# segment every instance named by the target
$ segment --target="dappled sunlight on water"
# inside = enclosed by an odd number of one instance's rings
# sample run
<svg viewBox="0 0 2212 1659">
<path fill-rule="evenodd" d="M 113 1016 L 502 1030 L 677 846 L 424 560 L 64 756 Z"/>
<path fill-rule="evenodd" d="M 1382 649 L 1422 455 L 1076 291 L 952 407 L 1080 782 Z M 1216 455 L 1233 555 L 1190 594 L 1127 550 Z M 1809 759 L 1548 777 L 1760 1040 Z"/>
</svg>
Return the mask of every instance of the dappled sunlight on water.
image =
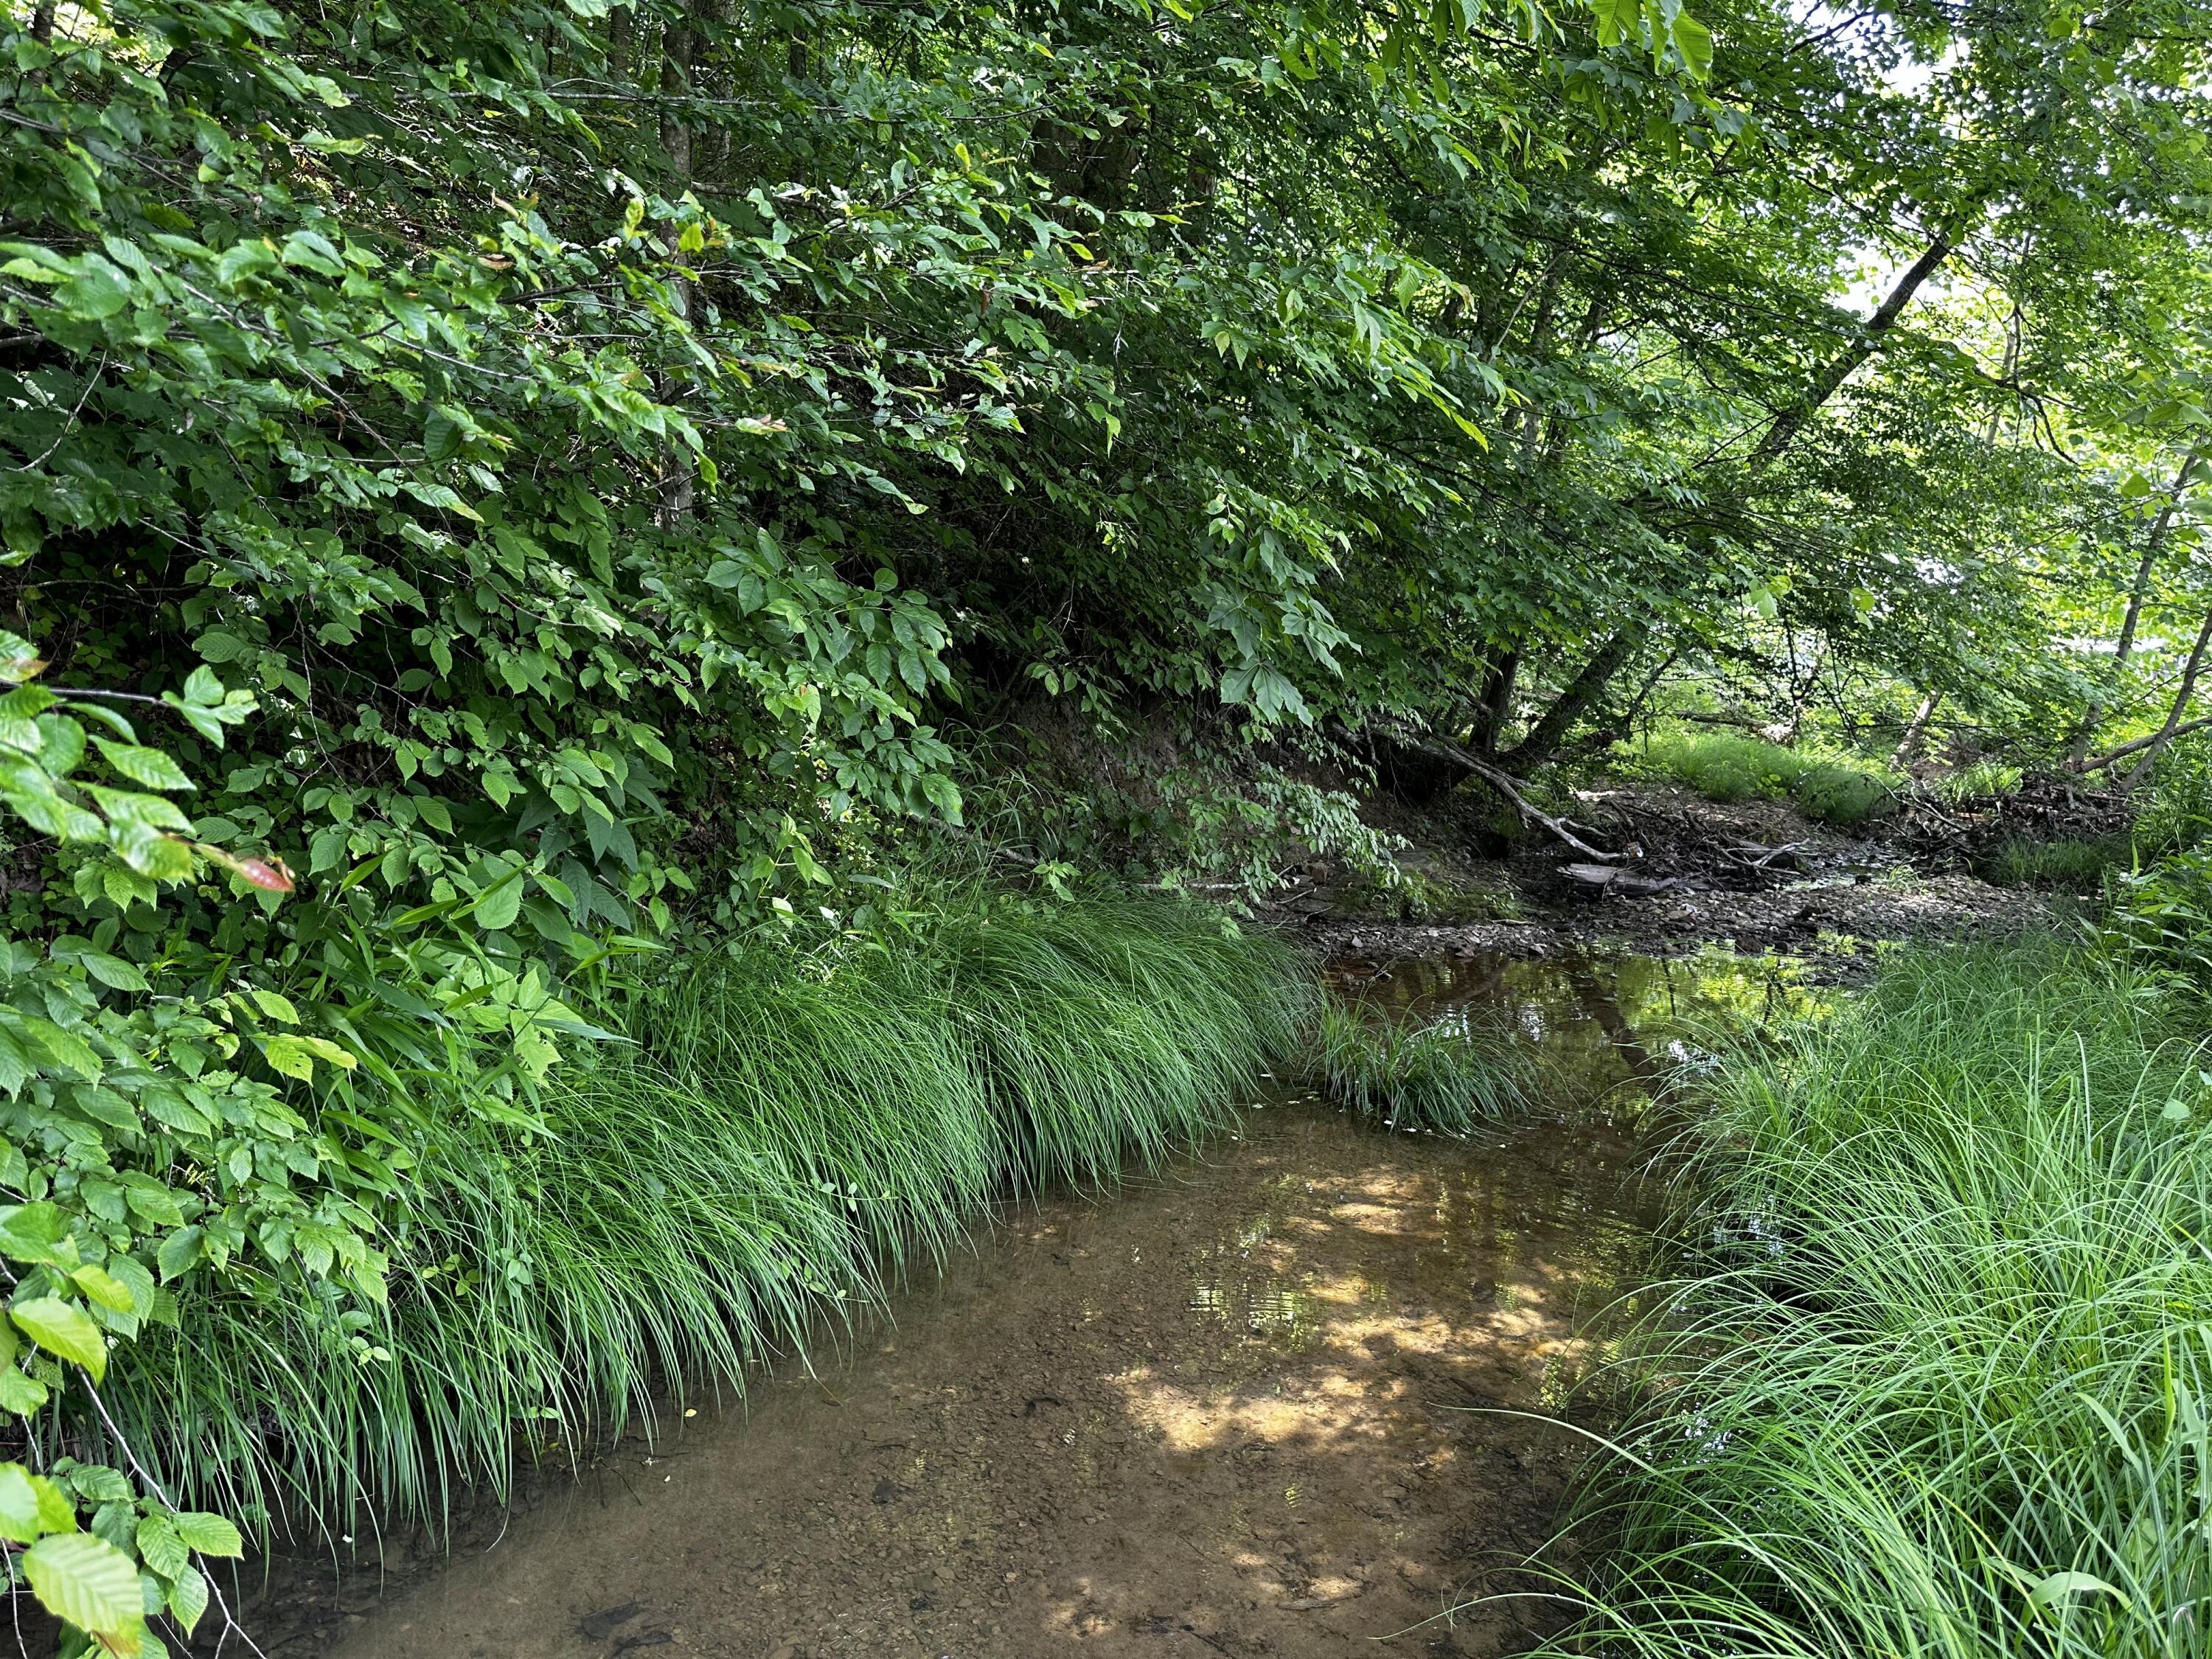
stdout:
<svg viewBox="0 0 2212 1659">
<path fill-rule="evenodd" d="M 890 1654 L 1020 1659 L 1075 1646 L 1103 1656 L 1200 1650 L 1316 1659 L 1400 1633 L 1393 1650 L 1488 1656 L 1525 1645 L 1535 1603 L 1503 1602 L 1445 1617 L 1550 1534 L 1585 1441 L 1538 1415 L 1562 1406 L 1646 1277 L 1653 1197 L 1636 1127 L 1654 1067 L 1696 1046 L 1705 1024 L 1796 988 L 1721 962 L 1579 961 L 1346 963 L 1339 986 L 1417 1018 L 1466 1012 L 1535 1045 L 1545 1070 L 1543 1110 L 1465 1139 L 1382 1133 L 1290 1089 L 1251 1110 L 1236 1137 L 1097 1201 L 1066 1197 L 1009 1209 L 975 1255 L 895 1304 L 894 1318 L 837 1359 L 785 1367 L 757 1383 L 745 1414 L 702 1418 L 669 1446 L 622 1449 L 588 1481 L 520 1519 L 501 1547 L 392 1601 L 336 1651 L 348 1659 L 612 1653 L 576 1636 L 587 1617 L 636 1604 L 618 1635 L 661 1634 L 676 1652 L 811 1659 Z"/>
</svg>

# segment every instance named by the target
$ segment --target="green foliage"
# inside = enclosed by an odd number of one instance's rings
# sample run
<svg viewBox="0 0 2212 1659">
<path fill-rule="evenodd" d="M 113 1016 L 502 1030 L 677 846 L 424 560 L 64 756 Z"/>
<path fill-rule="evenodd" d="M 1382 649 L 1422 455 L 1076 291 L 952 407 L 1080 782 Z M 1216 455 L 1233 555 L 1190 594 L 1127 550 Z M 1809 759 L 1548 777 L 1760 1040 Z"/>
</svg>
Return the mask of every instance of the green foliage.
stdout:
<svg viewBox="0 0 2212 1659">
<path fill-rule="evenodd" d="M 2022 776 L 2021 768 L 1985 757 L 1948 771 L 1930 781 L 1925 787 L 1940 800 L 1953 805 L 1963 806 L 1989 804 L 2016 792 Z"/>
<path fill-rule="evenodd" d="M 1392 1128 L 1464 1134 L 1483 1121 L 1511 1115 L 1527 1106 L 1533 1091 L 1531 1068 L 1509 1031 L 1485 1027 L 1467 1010 L 1430 1021 L 1411 1021 L 1333 998 L 1323 1004 L 1316 1030 L 1316 1079 L 1322 1091 L 1356 1114 Z"/>
<path fill-rule="evenodd" d="M 2116 834 L 2092 839 L 2068 838 L 2045 840 L 2018 836 L 2006 838 L 1982 866 L 1985 879 L 2006 886 L 2049 886 L 2077 892 L 2096 891 L 2111 876 L 2133 869 L 2137 859 L 2136 842 L 2127 834 Z"/>
<path fill-rule="evenodd" d="M 2199 849 L 2173 854 L 2156 862 L 2111 872 L 2096 931 L 2106 948 L 2131 962 L 2141 972 L 2185 986 L 2200 996 L 2212 993 L 2212 852 Z"/>
<path fill-rule="evenodd" d="M 2136 842 L 2150 854 L 2188 851 L 2212 836 L 2212 734 L 2197 732 L 2175 739 L 2158 756 L 2147 798 L 2138 811 L 2134 826 Z"/>
<path fill-rule="evenodd" d="M 1653 735 L 1637 759 L 1641 767 L 1681 782 L 1716 802 L 1734 803 L 1755 799 L 1790 799 L 1807 817 L 1840 828 L 1856 828 L 1884 811 L 1893 797 L 1895 784 L 1888 776 L 1838 762 L 1820 759 L 1765 740 L 1731 733 L 1669 732 Z"/>
<path fill-rule="evenodd" d="M 1549 1651 L 1682 1656 L 1945 1653 L 1963 1659 L 2182 1659 L 2203 1649 L 2194 1615 L 2209 1589 L 2203 1473 L 2212 1452 L 2212 1272 L 2197 1242 L 2212 1200 L 2212 1086 L 2202 1052 L 2137 981 L 2082 951 L 2033 945 L 1889 957 L 1863 1000 L 1730 1057 L 1693 1132 L 1710 1198 L 1687 1226 L 1696 1267 L 1623 1376 L 1649 1402 L 1583 1501 L 1582 1522 L 1610 1552 L 1583 1588 L 1584 1618 Z"/>
<path fill-rule="evenodd" d="M 181 1323 L 140 1356 L 110 1401 L 119 1423 L 187 1487 L 246 1513 L 274 1502 L 312 1518 L 364 1501 L 386 1514 L 436 1520 L 458 1480 L 507 1490 L 519 1442 L 566 1462 L 697 1387 L 743 1389 L 750 1364 L 861 1317 L 888 1280 L 940 1258 L 988 1199 L 1052 1181 L 1103 1182 L 1223 1126 L 1272 1057 L 1290 1052 L 1310 1012 L 1310 979 L 1281 945 L 1163 900 L 1000 904 L 941 890 L 901 936 L 805 957 L 770 944 L 684 963 L 636 1004 L 633 1037 L 549 1081 L 532 1123 L 448 1108 L 411 1169 L 407 1200 L 384 1212 L 391 1296 L 332 1327 L 274 1276 L 236 1274 L 181 1306 Z"/>
</svg>

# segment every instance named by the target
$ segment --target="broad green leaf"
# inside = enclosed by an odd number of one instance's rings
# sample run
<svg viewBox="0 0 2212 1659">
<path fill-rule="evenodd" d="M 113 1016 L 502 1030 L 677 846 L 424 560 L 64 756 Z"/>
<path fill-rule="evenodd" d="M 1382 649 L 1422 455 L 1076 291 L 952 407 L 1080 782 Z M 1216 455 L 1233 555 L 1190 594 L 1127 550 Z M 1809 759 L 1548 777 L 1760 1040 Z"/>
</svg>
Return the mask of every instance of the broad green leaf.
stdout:
<svg viewBox="0 0 2212 1659">
<path fill-rule="evenodd" d="M 174 1578 L 169 1589 L 167 1604 L 170 1611 L 188 1636 L 191 1633 L 210 1604 L 210 1589 L 205 1579 L 198 1569 L 188 1565 Z"/>
<path fill-rule="evenodd" d="M 83 1367 L 98 1382 L 104 1375 L 108 1356 L 104 1335 L 82 1310 L 55 1297 L 43 1297 L 13 1304 L 8 1311 L 15 1324 L 43 1350 Z"/>
<path fill-rule="evenodd" d="M 137 1568 L 130 1557 L 111 1544 L 86 1532 L 47 1536 L 32 1547 L 22 1558 L 23 1570 L 41 1605 L 68 1623 L 105 1638 L 110 1651 L 125 1659 L 139 1651 L 137 1635 L 143 1623 L 143 1604 Z"/>
<path fill-rule="evenodd" d="M 279 1034 L 264 1040 L 261 1046 L 264 1057 L 271 1068 L 283 1075 L 312 1082 L 314 1070 L 314 1054 L 301 1037 L 292 1034 Z"/>
<path fill-rule="evenodd" d="M 134 1301 L 128 1288 L 103 1267 L 88 1264 L 74 1270 L 69 1276 L 93 1301 L 118 1312 L 129 1313 L 136 1311 Z"/>
<path fill-rule="evenodd" d="M 183 1541 L 196 1553 L 221 1557 L 236 1557 L 243 1555 L 243 1539 L 237 1527 L 224 1516 L 211 1512 L 179 1511 L 171 1517 Z"/>
<path fill-rule="evenodd" d="M 190 790 L 193 786 L 190 778 L 173 757 L 160 750 L 143 745 L 118 743 L 106 738 L 96 736 L 92 739 L 107 762 L 122 775 L 143 787 L 164 790 Z"/>
<path fill-rule="evenodd" d="M 0 1463 L 0 1537 L 21 1543 L 33 1543 L 43 1533 L 39 1498 L 28 1471 L 16 1462 Z"/>
</svg>

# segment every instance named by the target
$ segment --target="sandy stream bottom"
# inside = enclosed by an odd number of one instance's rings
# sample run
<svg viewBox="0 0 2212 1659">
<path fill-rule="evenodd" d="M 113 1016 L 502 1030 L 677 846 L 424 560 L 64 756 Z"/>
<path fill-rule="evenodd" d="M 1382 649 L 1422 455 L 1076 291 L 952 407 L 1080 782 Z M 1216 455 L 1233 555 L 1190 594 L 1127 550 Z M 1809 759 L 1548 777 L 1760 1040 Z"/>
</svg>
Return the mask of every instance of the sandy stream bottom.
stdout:
<svg viewBox="0 0 2212 1659">
<path fill-rule="evenodd" d="M 1579 1352 L 1576 1328 L 1633 1256 L 1634 1231 L 1560 1197 L 1619 1188 L 1626 1143 L 1601 1128 L 1534 1127 L 1486 1148 L 1387 1138 L 1307 1105 L 1255 1113 L 1244 1139 L 1100 1202 L 1062 1198 L 1016 1210 L 940 1283 L 898 1299 L 895 1320 L 838 1362 L 779 1368 L 739 1413 L 695 1419 L 656 1449 L 629 1447 L 517 1522 L 502 1541 L 386 1603 L 328 1649 L 339 1659 L 475 1659 L 475 1656 L 615 1656 L 652 1649 L 757 1659 L 872 1656 L 1320 1656 L 1364 1651 L 1380 1636 L 1401 1653 L 1488 1655 L 1514 1650 L 1543 1621 L 1538 1603 L 1507 1603 L 1443 1615 L 1550 1531 L 1581 1443 L 1565 1428 L 1468 1407 L 1543 1408 Z"/>
</svg>

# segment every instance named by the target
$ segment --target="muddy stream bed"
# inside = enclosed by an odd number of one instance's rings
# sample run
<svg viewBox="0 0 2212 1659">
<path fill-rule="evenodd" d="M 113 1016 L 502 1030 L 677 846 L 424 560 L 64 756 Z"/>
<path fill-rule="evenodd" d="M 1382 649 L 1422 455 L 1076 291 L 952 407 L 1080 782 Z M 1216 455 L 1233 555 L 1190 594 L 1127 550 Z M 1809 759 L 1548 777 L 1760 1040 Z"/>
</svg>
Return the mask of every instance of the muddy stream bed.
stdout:
<svg viewBox="0 0 2212 1659">
<path fill-rule="evenodd" d="M 759 1376 L 744 1404 L 663 1424 L 656 1443 L 635 1437 L 441 1550 L 288 1577 L 248 1618 L 271 1655 L 331 1654 L 337 1659 L 608 1659 L 649 1650 L 757 1659 L 1013 1659 L 1075 1650 L 1109 1656 L 1328 1656 L 1370 1651 L 1483 1656 L 1519 1650 L 1546 1626 L 1541 1601 L 1477 1599 L 1518 1587 L 1513 1564 L 1551 1534 L 1586 1439 L 1544 1414 L 1595 1423 L 1597 1407 L 1567 1392 L 1650 1264 L 1650 1231 L 1657 1203 L 1635 1131 L 1647 1046 L 1674 1041 L 1699 1009 L 1762 994 L 1741 964 L 1582 958 L 1343 963 L 1339 988 L 1425 1011 L 1474 1004 L 1510 1020 L 1547 1061 L 1547 1113 L 1465 1141 L 1385 1134 L 1291 1091 L 1249 1112 L 1237 1135 L 1109 1193 L 1006 1206 L 940 1278 L 915 1285 L 859 1336 Z"/>
</svg>

